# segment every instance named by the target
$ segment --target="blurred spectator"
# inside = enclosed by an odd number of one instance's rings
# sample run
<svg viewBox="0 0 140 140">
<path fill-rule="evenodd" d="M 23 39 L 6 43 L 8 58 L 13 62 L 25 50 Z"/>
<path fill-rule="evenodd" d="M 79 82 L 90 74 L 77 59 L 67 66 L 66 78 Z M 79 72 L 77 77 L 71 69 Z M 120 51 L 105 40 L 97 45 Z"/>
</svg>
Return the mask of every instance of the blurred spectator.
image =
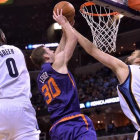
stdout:
<svg viewBox="0 0 140 140">
<path fill-rule="evenodd" d="M 80 102 L 84 102 L 93 100 L 97 100 L 109 98 L 113 97 L 118 96 L 116 90 L 116 86 L 118 83 L 118 81 L 115 76 L 110 70 L 109 68 L 105 67 L 103 67 L 94 74 L 85 75 L 81 75 L 76 77 L 77 80 L 76 80 L 78 88 L 78 91 L 80 95 L 79 97 Z M 82 95 L 83 93 L 85 95 Z M 90 100 L 85 100 L 88 99 Z M 82 94 L 81 93 L 82 90 Z"/>
<path fill-rule="evenodd" d="M 107 130 L 109 134 L 109 135 L 114 134 L 115 126 L 113 122 L 111 120 L 110 122 L 107 126 Z"/>
</svg>

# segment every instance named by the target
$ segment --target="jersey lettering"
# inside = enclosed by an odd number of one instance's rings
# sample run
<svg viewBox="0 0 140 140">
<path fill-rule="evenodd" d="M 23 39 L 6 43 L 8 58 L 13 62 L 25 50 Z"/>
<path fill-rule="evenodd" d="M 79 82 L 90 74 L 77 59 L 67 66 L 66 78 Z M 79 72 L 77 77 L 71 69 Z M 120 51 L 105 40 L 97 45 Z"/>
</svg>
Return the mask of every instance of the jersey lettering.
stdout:
<svg viewBox="0 0 140 140">
<path fill-rule="evenodd" d="M 48 84 L 44 84 L 42 88 L 42 92 L 43 92 L 45 97 L 47 97 L 46 102 L 48 105 L 51 103 L 52 99 L 56 98 L 57 97 L 61 94 L 61 92 L 54 79 L 54 78 L 51 77 L 48 81 Z"/>
<path fill-rule="evenodd" d="M 46 91 L 44 95 L 46 95 L 44 96 L 48 98 L 47 100 L 46 98 L 46 103 L 49 104 L 50 104 L 51 100 L 52 102 L 52 97 L 50 93 L 47 85 L 45 83 L 43 87 L 42 88 L 42 90 L 43 94 L 45 90 Z"/>
<path fill-rule="evenodd" d="M 6 63 L 9 73 L 10 76 L 14 78 L 18 76 L 19 75 L 15 61 L 13 58 L 8 58 L 6 61 Z"/>
</svg>

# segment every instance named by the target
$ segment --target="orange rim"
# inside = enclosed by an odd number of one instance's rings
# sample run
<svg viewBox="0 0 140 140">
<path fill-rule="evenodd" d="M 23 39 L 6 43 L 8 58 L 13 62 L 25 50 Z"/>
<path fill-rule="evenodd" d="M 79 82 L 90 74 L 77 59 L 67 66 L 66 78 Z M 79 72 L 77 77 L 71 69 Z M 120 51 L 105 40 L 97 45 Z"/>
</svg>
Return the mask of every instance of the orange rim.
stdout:
<svg viewBox="0 0 140 140">
<path fill-rule="evenodd" d="M 91 2 L 87 2 L 83 4 L 80 6 L 80 11 L 85 14 L 87 15 L 94 16 L 102 16 L 113 15 L 117 15 L 118 13 L 119 12 L 115 12 L 104 14 L 97 14 L 86 12 L 83 10 L 83 7 L 87 6 L 86 7 L 94 5 L 97 5 L 95 3 Z"/>
</svg>

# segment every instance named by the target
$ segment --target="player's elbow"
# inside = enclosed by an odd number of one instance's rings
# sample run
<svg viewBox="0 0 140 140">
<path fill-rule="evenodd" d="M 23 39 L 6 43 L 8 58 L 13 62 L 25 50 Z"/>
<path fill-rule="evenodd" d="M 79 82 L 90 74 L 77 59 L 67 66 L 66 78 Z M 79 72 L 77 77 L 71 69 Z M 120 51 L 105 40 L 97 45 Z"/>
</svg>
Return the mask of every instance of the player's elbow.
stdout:
<svg viewBox="0 0 140 140">
<path fill-rule="evenodd" d="M 74 35 L 72 41 L 74 42 L 78 42 L 78 38 Z"/>
<path fill-rule="evenodd" d="M 73 39 L 77 41 L 78 41 L 78 39 L 76 35 L 74 33 L 73 35 Z"/>
<path fill-rule="evenodd" d="M 69 40 L 72 44 L 72 42 L 77 42 L 78 40 L 77 36 L 74 34 L 69 38 Z"/>
</svg>

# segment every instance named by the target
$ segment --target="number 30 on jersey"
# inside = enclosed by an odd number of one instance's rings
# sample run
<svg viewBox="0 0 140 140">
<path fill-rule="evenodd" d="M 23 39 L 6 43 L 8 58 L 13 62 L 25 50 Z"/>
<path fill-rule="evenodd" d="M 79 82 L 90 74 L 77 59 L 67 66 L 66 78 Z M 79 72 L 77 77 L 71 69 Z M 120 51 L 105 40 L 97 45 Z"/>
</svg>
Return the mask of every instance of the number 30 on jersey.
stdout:
<svg viewBox="0 0 140 140">
<path fill-rule="evenodd" d="M 44 96 L 48 98 L 47 100 L 46 98 L 46 103 L 49 105 L 51 103 L 52 99 L 53 99 L 60 95 L 61 92 L 59 88 L 53 78 L 52 77 L 48 80 L 48 84 L 44 84 L 42 87 L 42 93 L 44 93 Z M 52 85 L 53 87 L 55 91 L 52 90 Z"/>
</svg>

